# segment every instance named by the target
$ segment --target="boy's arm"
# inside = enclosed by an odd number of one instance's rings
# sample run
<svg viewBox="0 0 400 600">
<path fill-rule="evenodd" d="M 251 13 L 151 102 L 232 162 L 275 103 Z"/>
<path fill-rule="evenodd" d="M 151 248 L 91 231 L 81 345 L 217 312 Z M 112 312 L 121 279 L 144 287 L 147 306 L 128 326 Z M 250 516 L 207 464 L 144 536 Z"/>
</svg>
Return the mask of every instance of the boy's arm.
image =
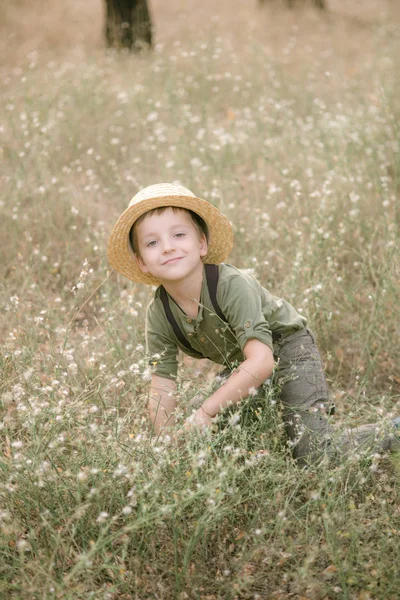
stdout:
<svg viewBox="0 0 400 600">
<path fill-rule="evenodd" d="M 267 345 L 256 339 L 251 339 L 246 344 L 243 351 L 246 359 L 218 390 L 206 399 L 202 405 L 193 416 L 192 421 L 198 425 L 208 425 L 213 417 L 230 404 L 235 404 L 250 394 L 252 389 L 257 388 L 272 374 L 274 366 L 274 360 L 272 351 Z"/>
<path fill-rule="evenodd" d="M 155 375 L 153 375 L 150 386 L 148 408 L 150 419 L 154 427 L 155 432 L 159 434 L 163 429 L 172 428 L 175 424 L 174 412 L 176 407 L 176 384 L 174 380 Z"/>
</svg>

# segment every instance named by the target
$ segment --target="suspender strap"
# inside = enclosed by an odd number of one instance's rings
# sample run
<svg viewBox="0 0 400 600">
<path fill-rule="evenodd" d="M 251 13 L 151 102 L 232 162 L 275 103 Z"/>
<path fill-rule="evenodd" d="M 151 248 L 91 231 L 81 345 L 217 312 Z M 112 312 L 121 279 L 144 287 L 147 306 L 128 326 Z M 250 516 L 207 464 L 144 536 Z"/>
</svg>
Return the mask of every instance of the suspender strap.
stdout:
<svg viewBox="0 0 400 600">
<path fill-rule="evenodd" d="M 166 317 L 172 328 L 176 337 L 182 345 L 192 353 L 196 355 L 200 358 L 203 358 L 203 355 L 192 348 L 189 342 L 180 328 L 172 312 L 169 302 L 166 290 L 162 285 L 160 291 L 160 297 L 162 302 Z M 212 264 L 206 264 L 205 269 L 208 288 L 210 299 L 216 314 L 225 322 L 227 321 L 220 308 L 217 301 L 217 291 L 219 275 L 218 265 Z"/>
<path fill-rule="evenodd" d="M 227 321 L 220 308 L 217 301 L 217 291 L 219 276 L 219 270 L 218 265 L 214 264 L 206 264 L 205 269 L 207 282 L 210 298 L 216 314 L 225 322 Z"/>
</svg>

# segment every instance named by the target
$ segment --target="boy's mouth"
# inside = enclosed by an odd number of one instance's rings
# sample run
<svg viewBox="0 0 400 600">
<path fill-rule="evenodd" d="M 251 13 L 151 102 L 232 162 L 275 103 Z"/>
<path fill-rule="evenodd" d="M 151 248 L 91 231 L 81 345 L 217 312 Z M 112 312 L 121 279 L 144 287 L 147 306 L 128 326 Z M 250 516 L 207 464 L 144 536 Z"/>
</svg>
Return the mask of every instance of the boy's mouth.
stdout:
<svg viewBox="0 0 400 600">
<path fill-rule="evenodd" d="M 178 261 L 182 259 L 184 257 L 176 257 L 172 258 L 163 263 L 162 262 L 163 266 L 169 264 L 171 264 Z"/>
</svg>

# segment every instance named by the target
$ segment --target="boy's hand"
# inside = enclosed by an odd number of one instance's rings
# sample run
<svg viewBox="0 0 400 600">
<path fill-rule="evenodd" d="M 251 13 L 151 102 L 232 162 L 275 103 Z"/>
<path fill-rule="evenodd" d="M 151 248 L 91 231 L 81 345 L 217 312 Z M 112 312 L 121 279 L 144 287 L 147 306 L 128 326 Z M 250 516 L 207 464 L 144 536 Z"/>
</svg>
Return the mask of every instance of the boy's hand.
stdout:
<svg viewBox="0 0 400 600">
<path fill-rule="evenodd" d="M 194 411 L 190 417 L 185 421 L 184 426 L 184 430 L 199 429 L 205 429 L 211 426 L 213 421 L 213 417 L 204 411 L 204 410 L 201 406 L 198 410 Z"/>
</svg>

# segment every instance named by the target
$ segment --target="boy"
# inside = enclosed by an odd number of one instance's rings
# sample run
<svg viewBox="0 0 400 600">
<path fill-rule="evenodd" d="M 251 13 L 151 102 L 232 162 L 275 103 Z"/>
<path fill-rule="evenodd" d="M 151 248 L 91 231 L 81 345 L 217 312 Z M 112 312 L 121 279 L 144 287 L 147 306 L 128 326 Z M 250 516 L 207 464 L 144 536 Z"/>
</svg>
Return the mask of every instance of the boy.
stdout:
<svg viewBox="0 0 400 600">
<path fill-rule="evenodd" d="M 328 418 L 331 408 L 328 389 L 321 359 L 312 333 L 307 327 L 306 319 L 284 300 L 273 296 L 250 275 L 224 262 L 233 247 L 233 233 L 228 220 L 212 205 L 182 186 L 170 184 L 156 184 L 143 189 L 133 199 L 112 230 L 108 246 L 108 258 L 114 268 L 133 281 L 159 286 L 147 310 L 146 329 L 147 346 L 154 368 L 150 388 L 149 411 L 151 420 L 157 433 L 174 427 L 175 398 L 178 348 L 193 357 L 206 358 L 224 366 L 223 384 L 203 402 L 186 423 L 186 427 L 208 427 L 216 416 L 228 406 L 252 394 L 272 375 L 279 388 L 286 431 L 293 448 L 293 455 L 301 465 L 316 459 L 324 448 L 329 448 L 331 428 Z M 373 436 L 374 426 L 368 426 L 355 435 L 362 444 Z M 382 449 L 393 449 L 399 440 L 391 433 L 381 444 Z"/>
</svg>

